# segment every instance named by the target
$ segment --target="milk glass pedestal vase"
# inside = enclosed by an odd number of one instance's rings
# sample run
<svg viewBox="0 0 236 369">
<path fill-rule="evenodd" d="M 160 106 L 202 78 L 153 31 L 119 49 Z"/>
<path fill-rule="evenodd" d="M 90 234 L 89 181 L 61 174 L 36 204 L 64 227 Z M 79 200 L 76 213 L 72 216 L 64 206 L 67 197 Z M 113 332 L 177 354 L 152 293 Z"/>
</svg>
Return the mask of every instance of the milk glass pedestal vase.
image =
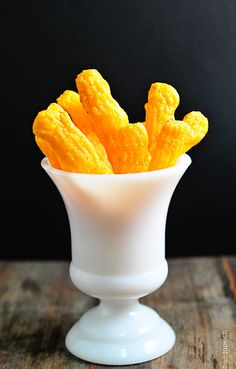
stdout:
<svg viewBox="0 0 236 369">
<path fill-rule="evenodd" d="M 66 207 L 69 219 L 71 234 L 72 260 L 69 271 L 71 279 L 76 287 L 83 292 L 100 300 L 99 305 L 87 311 L 81 318 L 69 331 L 66 337 L 66 347 L 74 355 L 87 361 L 101 364 L 118 365 L 136 364 L 154 359 L 164 354 L 171 349 L 175 342 L 175 334 L 171 327 L 152 309 L 138 302 L 139 298 L 153 292 L 163 284 L 168 274 L 168 267 L 165 257 L 165 230 L 168 207 L 173 193 L 178 182 L 192 161 L 188 155 L 184 153 L 174 167 L 156 171 L 131 174 L 110 175 L 82 174 L 69 173 L 52 168 L 45 157 L 42 161 L 42 166 L 51 178 L 60 192 Z"/>
</svg>

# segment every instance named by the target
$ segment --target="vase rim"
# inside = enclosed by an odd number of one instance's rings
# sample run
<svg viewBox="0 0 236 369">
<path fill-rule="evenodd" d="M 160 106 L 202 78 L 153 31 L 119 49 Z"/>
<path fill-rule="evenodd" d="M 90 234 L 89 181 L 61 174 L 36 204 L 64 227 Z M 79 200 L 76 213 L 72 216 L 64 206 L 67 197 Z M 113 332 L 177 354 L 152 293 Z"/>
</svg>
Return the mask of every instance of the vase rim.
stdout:
<svg viewBox="0 0 236 369">
<path fill-rule="evenodd" d="M 178 159 L 175 165 L 167 168 L 157 170 L 142 172 L 131 173 L 113 174 L 102 174 L 78 173 L 61 170 L 55 168 L 51 166 L 47 157 L 44 157 L 41 161 L 41 165 L 46 172 L 53 173 L 57 175 L 66 176 L 73 178 L 85 177 L 89 177 L 95 179 L 102 178 L 106 177 L 111 179 L 118 178 L 138 178 L 140 177 L 145 178 L 145 177 L 150 179 L 152 177 L 170 175 L 170 174 L 180 170 L 182 168 L 187 168 L 191 164 L 192 160 L 188 154 L 184 153 Z"/>
</svg>

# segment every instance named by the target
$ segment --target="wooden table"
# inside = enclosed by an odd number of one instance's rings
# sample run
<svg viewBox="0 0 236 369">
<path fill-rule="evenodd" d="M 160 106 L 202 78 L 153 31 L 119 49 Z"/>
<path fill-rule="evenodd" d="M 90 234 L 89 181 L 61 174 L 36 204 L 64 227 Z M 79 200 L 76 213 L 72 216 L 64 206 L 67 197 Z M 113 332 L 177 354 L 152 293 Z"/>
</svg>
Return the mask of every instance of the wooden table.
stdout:
<svg viewBox="0 0 236 369">
<path fill-rule="evenodd" d="M 88 368 L 95 369 L 103 366 L 88 363 L 74 357 L 65 349 L 64 340 L 67 331 L 85 310 L 97 303 L 97 300 L 85 295 L 76 289 L 70 280 L 68 272 L 69 262 L 0 262 L 0 369 L 7 369 L 80 369 Z M 145 303 L 159 312 L 173 327 L 177 335 L 177 340 L 173 349 L 168 353 L 160 358 L 143 364 L 130 366 L 134 368 L 183 369 L 207 368 L 220 369 L 232 369 L 236 367 L 236 285 L 234 277 L 236 270 L 236 257 L 200 257 L 202 258 L 168 259 L 169 271 L 167 280 L 159 290 L 141 299 Z"/>
</svg>

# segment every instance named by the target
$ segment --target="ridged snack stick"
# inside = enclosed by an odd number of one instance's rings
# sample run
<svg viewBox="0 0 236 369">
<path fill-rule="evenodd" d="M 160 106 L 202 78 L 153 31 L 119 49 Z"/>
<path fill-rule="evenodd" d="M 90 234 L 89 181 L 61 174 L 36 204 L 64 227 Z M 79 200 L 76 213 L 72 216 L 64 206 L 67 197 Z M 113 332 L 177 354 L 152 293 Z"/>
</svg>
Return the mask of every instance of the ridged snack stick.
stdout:
<svg viewBox="0 0 236 369">
<path fill-rule="evenodd" d="M 48 159 L 52 167 L 56 168 L 57 169 L 61 169 L 61 167 L 58 159 L 56 154 L 52 148 L 49 142 L 48 142 L 40 137 L 35 137 L 36 142 L 38 146 L 44 154 Z"/>
<path fill-rule="evenodd" d="M 202 113 L 197 111 L 194 111 L 184 116 L 183 121 L 177 121 L 173 119 L 167 122 L 163 127 L 157 139 L 157 148 L 150 164 L 149 170 L 162 169 L 171 166 L 175 165 L 177 159 L 181 155 L 189 150 L 200 142 L 206 134 L 208 130 L 208 120 Z"/>
<path fill-rule="evenodd" d="M 186 142 L 185 152 L 192 148 L 194 146 L 198 144 L 204 137 L 208 131 L 208 120 L 201 112 L 197 111 L 193 111 L 184 116 L 183 121 L 188 124 L 191 129 L 191 134 L 187 137 Z"/>
<path fill-rule="evenodd" d="M 178 158 L 185 152 L 186 142 L 187 137 L 191 134 L 191 130 L 187 123 L 182 121 L 178 121 L 173 119 L 166 122 L 158 136 L 156 150 L 153 157 L 148 170 L 154 170 L 163 169 L 175 165 Z"/>
<path fill-rule="evenodd" d="M 92 120 L 88 114 L 86 113 L 80 100 L 79 94 L 76 91 L 66 90 L 57 98 L 57 102 L 70 116 L 74 124 L 85 134 L 88 139 L 93 145 L 101 160 L 103 160 L 107 165 L 107 166 L 111 168 L 111 165 L 108 160 L 106 151 L 103 145 L 97 135 L 94 131 L 94 125 Z"/>
<path fill-rule="evenodd" d="M 152 84 L 149 90 L 148 95 L 148 101 L 145 105 L 146 114 L 145 119 L 146 123 L 145 126 L 147 130 L 149 138 L 149 150 L 152 156 L 155 157 L 155 152 L 157 148 L 157 138 L 162 129 L 166 122 L 174 118 L 174 114 L 180 100 L 178 92 L 170 85 L 165 83 L 157 82 Z"/>
<path fill-rule="evenodd" d="M 102 141 L 108 141 L 110 129 L 111 130 L 123 127 L 129 123 L 128 117 L 126 113 L 120 106 L 116 100 L 112 97 L 109 85 L 105 79 L 101 75 L 96 69 L 92 69 L 82 71 L 76 78 L 76 83 L 80 98 L 84 108 L 93 120 L 95 124 L 95 129 Z"/>
<path fill-rule="evenodd" d="M 90 117 L 84 109 L 82 103 L 81 103 L 79 94 L 77 92 L 70 90 L 66 90 L 56 99 L 58 104 L 67 112 L 68 112 L 72 119 L 74 123 L 83 133 L 87 135 L 89 133 L 94 130 L 93 123 Z"/>
<path fill-rule="evenodd" d="M 133 123 L 119 129 L 116 140 L 114 145 L 111 149 L 112 155 L 112 162 L 113 168 L 115 173 L 131 173 L 147 171 L 148 169 L 151 157 L 148 148 L 148 136 L 145 128 L 142 123 Z"/>
<path fill-rule="evenodd" d="M 33 133 L 35 134 L 36 142 L 41 139 L 47 142 L 55 153 L 60 165 L 61 169 L 69 172 L 88 173 L 98 173 L 96 174 L 112 173 L 112 169 L 106 165 L 100 158 L 91 142 L 87 138 L 74 124 L 71 120 L 69 115 L 56 103 L 51 103 L 47 110 L 39 112 L 34 121 L 33 126 Z"/>
<path fill-rule="evenodd" d="M 126 113 L 119 105 L 116 100 L 112 97 L 108 83 L 103 78 L 96 70 L 85 70 L 76 77 L 76 83 L 83 106 L 90 116 L 94 123 L 96 132 L 104 146 L 107 152 L 108 158 L 112 165 L 114 173 L 130 173 L 143 171 L 147 171 L 150 160 L 150 154 L 148 150 L 148 137 L 145 126 L 140 123 L 134 124 L 130 124 Z"/>
</svg>

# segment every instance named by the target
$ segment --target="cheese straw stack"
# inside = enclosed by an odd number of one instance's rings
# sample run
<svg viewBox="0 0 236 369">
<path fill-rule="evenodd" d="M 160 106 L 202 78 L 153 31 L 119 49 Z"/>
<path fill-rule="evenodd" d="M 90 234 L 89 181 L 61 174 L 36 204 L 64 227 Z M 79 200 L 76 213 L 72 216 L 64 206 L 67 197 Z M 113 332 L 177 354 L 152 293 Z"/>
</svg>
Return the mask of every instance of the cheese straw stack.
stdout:
<svg viewBox="0 0 236 369">
<path fill-rule="evenodd" d="M 174 165 L 179 157 L 201 141 L 208 131 L 208 119 L 200 112 L 194 111 L 184 116 L 183 121 L 175 120 L 175 111 L 179 104 L 179 96 L 177 91 L 170 85 L 158 82 L 151 85 L 148 95 L 148 100 L 145 106 L 146 113 L 145 122 L 141 123 L 130 123 L 127 114 L 113 97 L 108 83 L 96 69 L 89 69 L 81 72 L 76 78 L 76 84 L 78 92 L 66 90 L 45 110 L 39 112 L 33 123 L 33 131 L 37 145 L 48 159 L 51 165 L 55 168 L 70 172 L 94 174 L 116 174 L 142 172 L 163 169 Z"/>
</svg>

